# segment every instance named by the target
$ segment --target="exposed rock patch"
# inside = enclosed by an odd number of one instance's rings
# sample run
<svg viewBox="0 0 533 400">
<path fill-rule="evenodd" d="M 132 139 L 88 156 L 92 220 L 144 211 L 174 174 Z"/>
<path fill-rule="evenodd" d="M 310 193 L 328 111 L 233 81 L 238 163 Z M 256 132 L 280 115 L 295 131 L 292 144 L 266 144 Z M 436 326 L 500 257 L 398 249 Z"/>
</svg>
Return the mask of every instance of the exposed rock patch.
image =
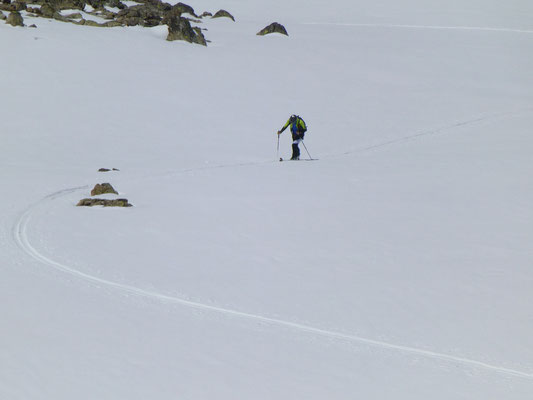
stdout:
<svg viewBox="0 0 533 400">
<path fill-rule="evenodd" d="M 167 22 L 169 34 L 168 33 L 167 39 L 168 41 L 179 40 L 183 40 L 192 43 L 200 44 L 206 46 L 207 44 L 206 40 L 200 28 L 193 28 L 190 23 L 187 19 L 182 17 L 174 16 Z"/>
<path fill-rule="evenodd" d="M 178 15 L 175 13 L 179 13 L 179 15 L 184 14 L 182 13 L 187 13 L 197 18 L 199 18 L 199 16 L 195 14 L 195 13 L 194 9 L 190 6 L 186 4 L 179 2 L 181 3 L 178 3 L 172 7 L 172 11 L 176 14 L 173 15 Z"/>
<path fill-rule="evenodd" d="M 269 34 L 275 33 L 279 33 L 288 36 L 288 34 L 284 26 L 276 22 L 274 22 L 261 30 L 261 31 L 256 34 L 262 36 Z"/>
<path fill-rule="evenodd" d="M 119 11 L 116 16 L 116 22 L 128 26 L 134 26 L 139 25 L 149 27 L 160 25 L 166 12 L 157 6 L 150 4 L 144 4 L 146 5 L 133 6 Z"/>
<path fill-rule="evenodd" d="M 100 172 L 105 172 L 116 171 L 120 171 L 119 169 L 115 168 L 110 169 L 106 168 L 101 168 L 97 171 Z"/>
<path fill-rule="evenodd" d="M 19 12 L 17 11 L 12 11 L 7 18 L 6 23 L 7 23 L 13 26 L 24 26 L 23 18 Z"/>
<path fill-rule="evenodd" d="M 110 183 L 104 183 L 100 184 L 96 184 L 92 191 L 91 192 L 91 196 L 95 196 L 105 194 L 117 194 L 118 196 L 118 193 L 113 187 Z"/>
<path fill-rule="evenodd" d="M 136 4 L 129 6 L 120 0 L 30 0 L 0 0 L 0 19 L 7 20 L 6 16 L 1 11 L 12 13 L 26 10 L 30 17 L 42 17 L 72 24 L 98 27 L 137 26 L 151 27 L 163 25 L 167 25 L 169 32 L 167 41 L 181 40 L 206 46 L 208 41 L 204 36 L 203 31 L 200 27 L 190 25 L 201 23 L 203 18 L 208 17 L 216 18 L 225 17 L 236 20 L 227 10 L 219 10 L 214 16 L 208 11 L 199 16 L 192 7 L 182 2 L 172 5 L 161 0 L 136 0 Z M 19 15 L 15 14 L 9 18 L 8 23 L 19 25 L 20 21 Z M 106 21 L 97 22 L 86 15 L 88 14 Z M 67 10 L 75 10 L 66 15 L 61 15 Z"/>
<path fill-rule="evenodd" d="M 27 6 L 25 2 L 21 2 L 17 1 L 15 2 L 8 2 L 0 3 L 0 10 L 7 11 L 7 12 L 20 11 L 26 10 Z"/>
<path fill-rule="evenodd" d="M 132 207 L 132 204 L 129 203 L 127 199 L 113 199 L 113 200 L 93 198 L 87 198 L 79 201 L 77 206 L 86 206 L 90 207 L 94 206 L 113 207 Z"/>
<path fill-rule="evenodd" d="M 220 9 L 222 10 L 217 11 L 212 17 L 213 18 L 217 18 L 226 17 L 232 19 L 235 23 L 235 19 L 228 11 L 224 10 Z"/>
</svg>

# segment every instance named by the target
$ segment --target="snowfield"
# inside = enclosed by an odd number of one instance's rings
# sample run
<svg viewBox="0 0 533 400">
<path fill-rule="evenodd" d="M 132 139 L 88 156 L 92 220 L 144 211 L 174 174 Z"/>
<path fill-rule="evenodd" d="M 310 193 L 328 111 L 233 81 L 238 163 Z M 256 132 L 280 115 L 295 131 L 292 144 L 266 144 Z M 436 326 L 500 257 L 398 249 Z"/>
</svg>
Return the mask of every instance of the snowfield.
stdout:
<svg viewBox="0 0 533 400">
<path fill-rule="evenodd" d="M 258 2 L 200 0 L 188 3 L 198 12 L 226 9 L 237 19 L 204 20 L 209 47 L 166 41 L 166 27 L 101 29 L 28 18 L 38 29 L 0 25 L 1 126 L 0 269 L 0 399 L 8 399 L 443 399 L 533 399 L 533 158 L 533 5 L 530 1 L 386 0 L 380 2 L 336 0 L 325 5 L 301 0 Z M 279 157 L 290 158 L 290 132 L 282 133 L 278 156 L 276 133 L 293 112 L 303 117 L 309 128 L 304 144 L 316 162 L 278 162 Z M 109 182 L 135 206 L 126 209 L 74 207 L 98 183 Z M 256 32 L 275 20 L 287 28 L 289 35 L 255 36 Z M 105 173 L 97 172 L 100 167 L 120 169 Z"/>
</svg>

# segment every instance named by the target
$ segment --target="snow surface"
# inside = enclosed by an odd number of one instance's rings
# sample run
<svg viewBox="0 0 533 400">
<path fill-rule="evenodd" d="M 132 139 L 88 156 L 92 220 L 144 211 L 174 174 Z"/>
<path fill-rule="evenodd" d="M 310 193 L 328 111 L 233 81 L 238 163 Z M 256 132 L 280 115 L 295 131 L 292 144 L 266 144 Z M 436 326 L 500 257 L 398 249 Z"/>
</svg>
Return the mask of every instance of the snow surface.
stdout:
<svg viewBox="0 0 533 400">
<path fill-rule="evenodd" d="M 205 20 L 208 47 L 165 41 L 165 27 L 101 29 L 27 18 L 37 29 L 0 25 L 1 127 L 0 268 L 0 399 L 533 399 L 533 211 L 533 137 L 533 4 L 528 1 L 465 0 L 337 1 L 332 2 L 201 0 L 190 3 L 198 13 L 226 8 L 236 19 Z M 315 162 L 277 162 L 276 132 L 293 112 L 302 116 L 310 127 L 305 143 Z M 135 206 L 129 209 L 77 208 L 75 204 L 100 182 L 109 182 Z M 285 25 L 290 36 L 255 36 L 258 31 L 275 20 Z M 281 135 L 281 157 L 290 156 L 289 134 Z M 104 174 L 96 171 L 101 167 L 121 169 Z"/>
</svg>

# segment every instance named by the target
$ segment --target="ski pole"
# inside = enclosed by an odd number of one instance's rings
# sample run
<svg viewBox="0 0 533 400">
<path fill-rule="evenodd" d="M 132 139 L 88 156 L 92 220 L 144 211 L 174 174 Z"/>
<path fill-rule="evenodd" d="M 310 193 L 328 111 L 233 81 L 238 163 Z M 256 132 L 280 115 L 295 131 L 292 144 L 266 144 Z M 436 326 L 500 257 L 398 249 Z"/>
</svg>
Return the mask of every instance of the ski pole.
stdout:
<svg viewBox="0 0 533 400">
<path fill-rule="evenodd" d="M 277 136 L 278 136 L 277 141 L 277 158 L 279 158 L 279 149 L 280 139 L 280 135 L 278 131 Z"/>
<path fill-rule="evenodd" d="M 302 143 L 308 155 L 310 160 L 311 160 L 313 159 L 308 150 L 307 149 L 307 148 L 303 140 L 302 139 Z"/>
</svg>

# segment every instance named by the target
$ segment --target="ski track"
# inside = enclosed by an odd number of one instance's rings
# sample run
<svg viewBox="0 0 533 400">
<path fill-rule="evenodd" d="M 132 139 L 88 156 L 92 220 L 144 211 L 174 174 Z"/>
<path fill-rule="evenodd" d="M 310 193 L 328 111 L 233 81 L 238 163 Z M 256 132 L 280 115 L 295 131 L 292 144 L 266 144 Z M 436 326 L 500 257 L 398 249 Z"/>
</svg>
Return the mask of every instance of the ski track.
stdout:
<svg viewBox="0 0 533 400">
<path fill-rule="evenodd" d="M 486 27 L 464 26 L 449 26 L 427 25 L 396 24 L 383 24 L 375 23 L 377 24 L 361 23 L 350 23 L 306 22 L 301 25 L 312 25 L 335 26 L 360 27 L 365 28 L 379 28 L 402 29 L 419 29 L 442 30 L 480 31 L 497 32 L 519 33 L 533 34 L 533 30 L 506 28 L 504 27 L 500 28 Z"/>
<path fill-rule="evenodd" d="M 99 286 L 105 286 L 125 293 L 156 300 L 166 303 L 171 303 L 202 310 L 219 313 L 228 316 L 251 320 L 301 331 L 329 338 L 338 339 L 404 353 L 471 367 L 480 368 L 501 374 L 522 378 L 533 379 L 533 372 L 527 372 L 496 365 L 481 361 L 419 348 L 401 345 L 336 331 L 332 331 L 303 324 L 206 304 L 164 294 L 117 282 L 112 281 L 85 273 L 51 259 L 40 253 L 30 242 L 27 234 L 28 228 L 34 214 L 38 208 L 63 196 L 88 188 L 88 185 L 65 189 L 53 193 L 30 206 L 17 220 L 13 228 L 13 236 L 14 240 L 23 252 L 40 262 L 62 272 Z M 397 139 L 340 154 L 327 156 L 323 158 L 337 157 L 370 150 L 405 141 L 437 133 L 490 119 L 518 113 L 515 111 L 474 118 L 423 131 Z M 259 165 L 274 162 L 252 162 L 193 168 L 164 174 L 186 173 L 199 170 Z"/>
</svg>

